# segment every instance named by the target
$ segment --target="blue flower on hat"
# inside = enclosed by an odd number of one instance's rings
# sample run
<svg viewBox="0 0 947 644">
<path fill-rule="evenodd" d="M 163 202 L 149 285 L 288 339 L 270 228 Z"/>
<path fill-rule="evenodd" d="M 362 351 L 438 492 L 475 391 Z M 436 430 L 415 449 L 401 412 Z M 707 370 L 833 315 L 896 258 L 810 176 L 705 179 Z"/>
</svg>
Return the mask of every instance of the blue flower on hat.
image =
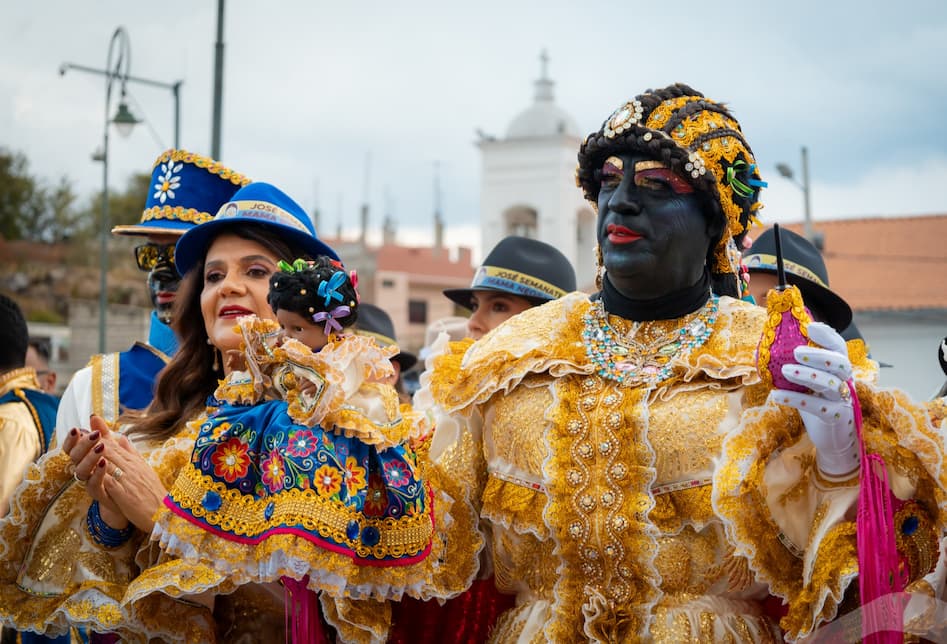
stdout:
<svg viewBox="0 0 947 644">
<path fill-rule="evenodd" d="M 157 181 L 154 186 L 155 192 L 153 198 L 158 200 L 163 204 L 168 198 L 174 199 L 175 195 L 174 190 L 178 189 L 181 185 L 179 173 L 183 167 L 182 162 L 175 163 L 173 160 L 161 165 L 163 175 L 159 176 Z"/>
</svg>

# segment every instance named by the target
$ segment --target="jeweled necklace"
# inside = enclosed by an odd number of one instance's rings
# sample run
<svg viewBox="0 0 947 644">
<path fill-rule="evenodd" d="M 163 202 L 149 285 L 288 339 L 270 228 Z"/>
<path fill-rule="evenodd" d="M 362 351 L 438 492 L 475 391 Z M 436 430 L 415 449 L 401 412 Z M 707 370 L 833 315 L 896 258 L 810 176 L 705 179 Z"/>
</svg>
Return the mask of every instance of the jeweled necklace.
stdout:
<svg viewBox="0 0 947 644">
<path fill-rule="evenodd" d="M 661 335 L 659 342 L 641 342 L 634 337 L 623 338 L 611 325 L 601 300 L 594 301 L 584 317 L 583 340 L 588 358 L 595 366 L 597 374 L 626 385 L 642 385 L 652 386 L 670 377 L 674 361 L 685 357 L 702 345 L 712 333 L 716 317 L 719 297 L 712 295 L 702 307 L 675 331 Z M 636 336 L 642 326 L 653 323 L 634 324 L 631 332 Z"/>
</svg>

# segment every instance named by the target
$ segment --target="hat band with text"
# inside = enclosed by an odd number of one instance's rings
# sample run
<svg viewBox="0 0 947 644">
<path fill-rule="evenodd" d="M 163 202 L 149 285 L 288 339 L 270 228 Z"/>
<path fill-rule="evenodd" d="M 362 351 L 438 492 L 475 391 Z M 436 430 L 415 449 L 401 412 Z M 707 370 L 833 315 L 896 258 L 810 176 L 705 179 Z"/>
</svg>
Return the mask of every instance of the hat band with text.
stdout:
<svg viewBox="0 0 947 644">
<path fill-rule="evenodd" d="M 807 279 L 825 288 L 829 288 L 827 283 L 820 277 L 808 268 L 800 264 L 784 259 L 783 262 L 785 270 L 793 275 Z M 744 262 L 748 269 L 759 268 L 776 271 L 777 269 L 776 256 L 767 254 L 753 254 L 745 257 Z"/>
<path fill-rule="evenodd" d="M 500 267 L 490 266 L 481 266 L 475 275 L 470 288 L 475 290 L 485 288 L 503 290 L 520 296 L 547 299 L 555 299 L 565 295 L 566 291 L 547 282 L 529 275 L 516 271 Z"/>
<path fill-rule="evenodd" d="M 244 218 L 257 219 L 288 226 L 310 235 L 313 234 L 298 218 L 287 211 L 273 204 L 263 201 L 243 200 L 229 202 L 223 205 L 217 213 L 214 220 L 222 220 L 234 218 Z"/>
</svg>

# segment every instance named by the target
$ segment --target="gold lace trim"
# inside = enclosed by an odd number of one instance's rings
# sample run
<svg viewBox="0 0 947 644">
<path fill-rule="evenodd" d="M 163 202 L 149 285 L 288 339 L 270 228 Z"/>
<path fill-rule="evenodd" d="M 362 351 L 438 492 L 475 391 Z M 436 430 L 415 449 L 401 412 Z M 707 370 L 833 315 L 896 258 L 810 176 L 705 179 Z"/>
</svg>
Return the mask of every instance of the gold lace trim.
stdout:
<svg viewBox="0 0 947 644">
<path fill-rule="evenodd" d="M 810 581 L 802 587 L 789 604 L 789 612 L 782 619 L 779 625 L 794 639 L 805 636 L 818 624 L 835 618 L 841 600 L 848 585 L 858 572 L 858 563 L 856 541 L 856 527 L 854 522 L 843 522 L 831 528 L 819 544 Z"/>
<path fill-rule="evenodd" d="M 541 491 L 498 478 L 491 473 L 482 496 L 482 517 L 496 524 L 512 530 L 520 534 L 528 532 L 534 533 L 540 539 L 545 540 L 549 536 L 543 517 L 546 500 L 545 494 Z"/>
<path fill-rule="evenodd" d="M 309 574 L 308 585 L 312 590 L 342 596 L 379 599 L 399 599 L 403 593 L 419 594 L 418 586 L 429 581 L 438 554 L 434 553 L 411 565 L 391 566 L 360 565 L 348 555 L 332 552 L 316 544 L 291 534 L 275 534 L 253 546 L 218 538 L 199 527 L 170 513 L 159 514 L 157 523 L 163 545 L 170 554 L 180 555 L 180 544 L 191 544 L 200 554 L 200 560 L 181 559 L 149 571 L 149 578 L 138 578 L 130 587 L 129 596 L 142 597 L 157 591 L 176 597 L 200 592 L 212 588 L 219 593 L 227 593 L 235 587 L 249 583 L 269 583 L 285 576 L 296 579 Z M 178 540 L 178 546 L 167 541 L 172 536 Z"/>
<path fill-rule="evenodd" d="M 780 540 L 772 538 L 781 534 L 769 511 L 764 495 L 763 477 L 768 459 L 778 448 L 793 444 L 801 435 L 804 429 L 797 413 L 789 414 L 775 407 L 762 407 L 744 412 L 744 423 L 740 430 L 732 433 L 725 439 L 720 462 L 714 475 L 713 504 L 719 517 L 723 520 L 729 541 L 735 545 L 737 554 L 745 556 L 761 579 L 769 584 L 772 593 L 785 599 L 794 597 L 800 588 L 803 574 L 803 562 L 786 548 Z"/>
<path fill-rule="evenodd" d="M 435 502 L 435 518 L 438 542 L 442 545 L 434 578 L 430 588 L 425 590 L 424 600 L 431 597 L 446 598 L 455 596 L 468 589 L 479 570 L 479 557 L 485 543 L 479 528 L 480 520 L 478 499 L 484 484 L 481 474 L 484 470 L 480 446 L 475 444 L 468 431 L 461 434 L 460 440 L 444 453 L 436 465 L 429 460 L 430 439 L 423 442 L 427 444 L 418 451 L 419 474 L 438 493 Z"/>
<path fill-rule="evenodd" d="M 643 415 L 620 411 L 646 404 L 647 390 L 620 388 L 596 376 L 584 377 L 574 375 L 562 377 L 557 384 L 559 405 L 552 411 L 549 441 L 551 455 L 544 466 L 549 496 L 546 515 L 557 543 L 559 560 L 574 562 L 555 583 L 555 600 L 550 621 L 544 627 L 548 641 L 572 641 L 579 632 L 609 632 L 620 641 L 646 631 L 651 607 L 657 599 L 659 579 L 654 567 L 656 530 L 647 517 L 654 504 L 649 491 L 654 477 L 654 455 L 648 443 L 645 424 L 633 422 Z M 581 457 L 576 447 L 584 442 L 597 446 L 596 457 L 590 461 Z"/>
<path fill-rule="evenodd" d="M 678 490 L 654 496 L 654 507 L 650 512 L 649 517 L 663 534 L 675 534 L 680 531 L 685 524 L 693 525 L 699 530 L 705 525 L 714 519 L 714 513 L 711 502 L 712 487 L 707 485 Z"/>
</svg>

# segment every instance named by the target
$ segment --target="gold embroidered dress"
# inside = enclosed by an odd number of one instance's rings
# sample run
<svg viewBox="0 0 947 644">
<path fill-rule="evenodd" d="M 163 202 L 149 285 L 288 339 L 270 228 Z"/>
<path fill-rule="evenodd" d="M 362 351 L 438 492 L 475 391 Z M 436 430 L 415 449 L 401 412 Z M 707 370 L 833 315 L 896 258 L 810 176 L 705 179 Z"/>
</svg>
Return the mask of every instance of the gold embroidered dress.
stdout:
<svg viewBox="0 0 947 644">
<path fill-rule="evenodd" d="M 454 351 L 436 358 L 414 405 L 435 417 L 436 428 L 430 451 L 435 483 L 452 504 L 441 590 L 453 592 L 484 565 L 492 568 L 500 591 L 517 595 L 516 607 L 502 616 L 492 638 L 498 642 L 596 642 L 775 641 L 783 638 L 776 621 L 762 609 L 770 593 L 788 601 L 790 611 L 781 624 L 790 638 L 801 636 L 835 615 L 843 593 L 857 575 L 854 514 L 859 480 L 829 481 L 815 472 L 814 449 L 795 410 L 766 403 L 767 391 L 759 382 L 754 356 L 766 311 L 723 296 L 705 341 L 689 351 L 665 350 L 638 362 L 658 383 L 618 382 L 587 351 L 597 304 L 577 293 L 518 315 L 464 352 Z M 903 537 L 916 554 L 912 580 L 939 588 L 944 567 L 937 539 L 945 524 L 943 450 L 924 415 L 899 394 L 860 386 L 869 449 L 884 452 L 898 498 L 913 499 L 922 529 Z M 686 320 L 643 323 L 638 330 L 658 339 L 695 324 Z M 631 323 L 608 315 L 608 323 L 618 331 L 630 331 Z"/>
<path fill-rule="evenodd" d="M 0 621 L 19 629 L 55 635 L 67 632 L 70 626 L 88 627 L 95 632 L 117 632 L 128 641 L 145 641 L 150 638 L 200 640 L 201 634 L 214 633 L 214 622 L 210 611 L 201 606 L 163 596 L 137 607 L 133 614 L 122 607 L 122 598 L 130 581 L 158 557 L 144 534 L 137 531 L 130 541 L 110 550 L 93 541 L 86 524 L 86 516 L 92 500 L 83 486 L 75 481 L 70 458 L 59 448 L 55 448 L 28 469 L 11 502 L 11 513 L 0 522 Z M 135 446 L 168 488 L 173 483 L 177 472 L 188 460 L 197 427 L 189 426 L 167 441 L 137 441 Z"/>
</svg>

